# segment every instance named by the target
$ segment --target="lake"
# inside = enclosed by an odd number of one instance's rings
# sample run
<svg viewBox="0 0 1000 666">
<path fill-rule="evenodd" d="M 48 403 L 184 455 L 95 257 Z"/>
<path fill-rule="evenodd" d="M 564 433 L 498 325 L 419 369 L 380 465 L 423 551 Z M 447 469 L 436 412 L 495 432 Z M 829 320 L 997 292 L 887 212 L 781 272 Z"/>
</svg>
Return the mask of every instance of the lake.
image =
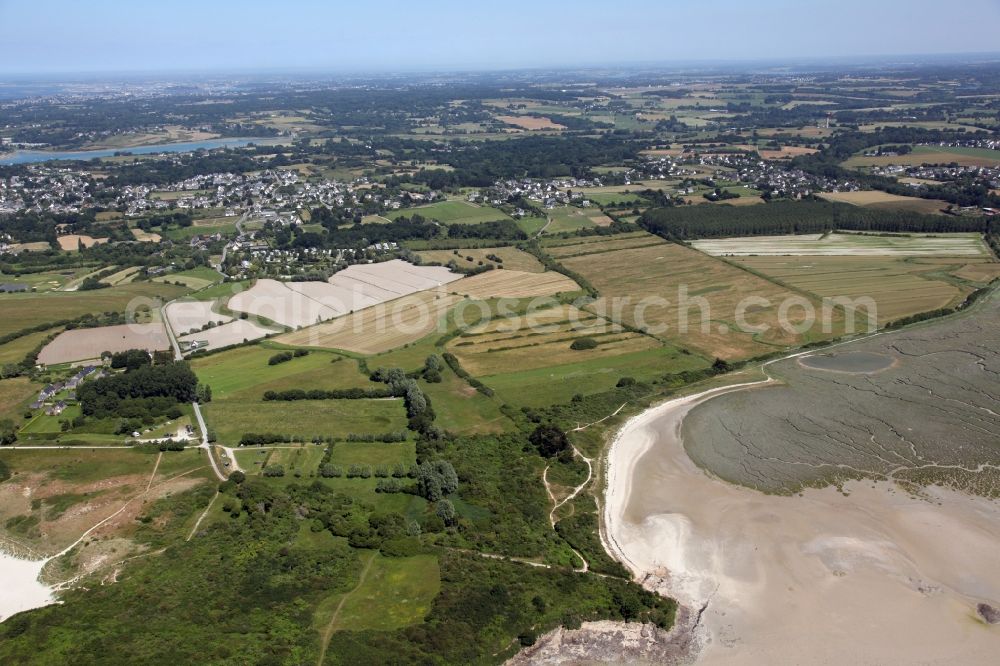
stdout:
<svg viewBox="0 0 1000 666">
<path fill-rule="evenodd" d="M 44 151 L 22 150 L 11 153 L 0 153 L 0 165 L 26 164 L 57 160 L 88 160 L 96 158 L 112 157 L 117 153 L 129 153 L 133 155 L 192 152 L 201 149 L 243 147 L 253 143 L 259 144 L 272 143 L 274 139 L 260 138 L 218 138 L 199 141 L 150 145 L 134 147 L 80 151 Z"/>
</svg>

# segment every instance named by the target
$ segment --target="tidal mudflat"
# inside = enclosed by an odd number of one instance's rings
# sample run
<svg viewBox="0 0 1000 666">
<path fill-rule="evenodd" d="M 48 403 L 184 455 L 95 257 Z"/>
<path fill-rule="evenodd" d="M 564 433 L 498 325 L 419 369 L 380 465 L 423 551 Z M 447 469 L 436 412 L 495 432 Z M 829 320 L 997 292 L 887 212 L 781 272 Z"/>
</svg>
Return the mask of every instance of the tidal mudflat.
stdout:
<svg viewBox="0 0 1000 666">
<path fill-rule="evenodd" d="M 677 598 L 690 612 L 690 626 L 701 663 L 993 663 L 1000 647 L 1000 625 L 989 623 L 1000 603 L 1000 570 L 995 565 L 1000 532 L 997 474 L 1000 464 L 1000 320 L 996 299 L 967 316 L 869 338 L 830 350 L 838 354 L 862 352 L 896 360 L 878 372 L 848 372 L 803 366 L 800 356 L 769 365 L 770 381 L 714 390 L 669 401 L 630 420 L 614 440 L 608 459 L 604 541 L 646 586 Z M 852 366 L 867 357 L 848 358 Z"/>
</svg>

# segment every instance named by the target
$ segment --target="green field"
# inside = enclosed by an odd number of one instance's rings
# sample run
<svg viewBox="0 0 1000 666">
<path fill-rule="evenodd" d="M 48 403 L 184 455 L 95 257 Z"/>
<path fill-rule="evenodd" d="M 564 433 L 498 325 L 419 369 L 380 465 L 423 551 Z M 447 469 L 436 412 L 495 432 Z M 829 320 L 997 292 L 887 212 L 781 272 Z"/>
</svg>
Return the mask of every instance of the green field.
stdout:
<svg viewBox="0 0 1000 666">
<path fill-rule="evenodd" d="M 422 206 L 397 210 L 385 215 L 393 220 L 403 217 L 410 217 L 416 213 L 428 219 L 434 219 L 446 224 L 473 224 L 481 222 L 512 219 L 505 213 L 497 209 L 486 206 L 480 206 L 462 201 L 444 201 Z"/>
<path fill-rule="evenodd" d="M 138 282 L 98 290 L 79 292 L 54 292 L 30 294 L 12 294 L 0 295 L 0 311 L 3 315 L 0 325 L 0 335 L 56 320 L 74 318 L 86 314 L 95 314 L 107 312 L 124 312 L 130 303 L 134 305 L 146 304 L 154 308 L 158 307 L 157 299 L 168 301 L 186 294 L 189 290 L 180 286 L 143 282 Z"/>
<path fill-rule="evenodd" d="M 213 235 L 218 233 L 224 236 L 230 236 L 236 234 L 236 228 L 235 223 L 238 218 L 217 218 L 213 220 L 206 220 L 187 227 L 174 227 L 167 230 L 161 234 L 165 237 L 175 241 L 186 241 L 197 235 Z"/>
<path fill-rule="evenodd" d="M 196 290 L 202 289 L 222 280 L 222 276 L 218 272 L 211 268 L 206 266 L 200 266 L 193 269 L 168 274 L 154 278 L 153 281 L 175 283 L 180 282 L 191 289 Z"/>
<path fill-rule="evenodd" d="M 219 443 L 229 446 L 237 444 L 244 433 L 276 433 L 307 441 L 316 436 L 345 438 L 352 433 L 379 433 L 404 430 L 406 426 L 405 410 L 401 399 L 320 400 L 316 401 L 268 402 L 239 399 L 227 400 L 216 400 L 204 406 L 203 410 L 207 425 L 217 434 Z"/>
<path fill-rule="evenodd" d="M 331 389 L 374 386 L 359 370 L 356 361 L 330 352 L 312 350 L 308 355 L 275 365 L 268 365 L 268 360 L 281 350 L 254 345 L 231 350 L 202 358 L 194 358 L 190 363 L 201 381 L 211 386 L 214 400 L 227 399 L 258 400 L 266 390 L 278 391 L 297 388 Z"/>
</svg>

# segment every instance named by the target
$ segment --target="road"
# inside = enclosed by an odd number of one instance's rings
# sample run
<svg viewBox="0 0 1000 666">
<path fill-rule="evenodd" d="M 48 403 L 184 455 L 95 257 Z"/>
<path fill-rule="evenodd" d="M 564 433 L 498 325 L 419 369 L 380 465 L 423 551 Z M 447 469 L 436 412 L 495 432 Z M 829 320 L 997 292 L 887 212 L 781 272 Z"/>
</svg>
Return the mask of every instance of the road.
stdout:
<svg viewBox="0 0 1000 666">
<path fill-rule="evenodd" d="M 242 226 L 250 212 L 248 209 L 242 215 L 238 221 L 236 222 L 237 236 L 241 236 L 244 232 Z M 228 241 L 223 250 L 222 257 L 219 264 L 216 265 L 216 270 L 221 273 L 225 264 L 229 246 Z"/>
<path fill-rule="evenodd" d="M 225 480 L 227 477 L 219 467 L 212 453 L 211 447 L 208 441 L 208 430 L 200 409 L 200 405 L 196 401 L 191 403 L 194 415 L 198 424 L 201 435 L 201 441 L 198 447 L 205 450 L 208 456 L 209 461 L 216 476 L 221 480 Z M 176 338 L 166 314 L 166 309 L 173 301 L 164 304 L 161 308 L 161 317 L 171 343 L 174 353 L 175 360 L 179 361 L 184 359 Z"/>
</svg>

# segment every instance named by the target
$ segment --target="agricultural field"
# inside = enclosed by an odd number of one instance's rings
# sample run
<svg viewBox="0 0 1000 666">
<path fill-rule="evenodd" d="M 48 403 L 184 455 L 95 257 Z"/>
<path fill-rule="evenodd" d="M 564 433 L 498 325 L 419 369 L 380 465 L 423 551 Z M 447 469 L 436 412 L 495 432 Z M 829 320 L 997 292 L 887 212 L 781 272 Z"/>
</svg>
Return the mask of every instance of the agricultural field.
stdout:
<svg viewBox="0 0 1000 666">
<path fill-rule="evenodd" d="M 878 256 L 982 257 L 990 255 L 979 234 L 947 234 L 925 235 L 897 234 L 874 235 L 842 232 L 823 234 L 812 234 L 695 240 L 690 242 L 693 247 L 712 256 Z"/>
<path fill-rule="evenodd" d="M 55 328 L 19 337 L 0 346 L 0 366 L 10 363 L 17 363 L 23 360 L 29 352 L 33 351 L 49 337 L 57 334 L 63 329 L 59 328 Z"/>
<path fill-rule="evenodd" d="M 226 351 L 212 355 L 192 358 L 190 362 L 200 381 L 212 387 L 214 400 L 237 400 L 250 401 L 259 400 L 266 390 L 280 391 L 295 388 L 331 389 L 375 386 L 359 370 L 356 361 L 330 352 L 316 351 L 284 363 L 269 365 L 267 361 L 281 350 L 277 348 L 254 345 Z"/>
<path fill-rule="evenodd" d="M 451 369 L 446 367 L 441 372 L 442 381 L 438 383 L 421 382 L 420 387 L 432 401 L 436 416 L 435 423 L 445 430 L 465 434 L 476 434 L 500 432 L 510 427 L 510 420 L 500 412 L 498 401 L 482 394 L 456 375 Z"/>
<path fill-rule="evenodd" d="M 823 193 L 819 196 L 825 200 L 875 208 L 904 210 L 927 214 L 940 214 L 947 205 L 944 201 L 897 195 L 875 190 L 870 191 L 864 191 L 829 193 Z"/>
<path fill-rule="evenodd" d="M 500 210 L 491 207 L 478 205 L 463 201 L 451 200 L 411 208 L 401 209 L 386 213 L 385 217 L 394 220 L 403 217 L 411 217 L 415 214 L 447 224 L 473 224 L 490 221 L 505 220 L 511 219 L 507 214 Z"/>
<path fill-rule="evenodd" d="M 601 226 L 607 226 L 611 224 L 611 220 L 599 208 L 580 208 L 568 206 L 554 208 L 546 211 L 551 221 L 545 230 L 546 234 L 554 234 Z"/>
<path fill-rule="evenodd" d="M 263 326 L 257 322 L 239 319 L 201 331 L 178 336 L 178 342 L 197 344 L 198 349 L 213 350 L 259 339 L 279 333 L 281 331 Z"/>
<path fill-rule="evenodd" d="M 845 167 L 860 167 L 898 165 L 946 164 L 955 163 L 961 166 L 974 166 L 995 167 L 1000 165 L 1000 151 L 982 148 L 916 145 L 907 155 L 875 156 L 856 155 L 841 163 Z"/>
<path fill-rule="evenodd" d="M 475 376 L 485 376 L 502 373 L 512 368 L 534 368 L 565 364 L 597 357 L 604 358 L 661 347 L 662 343 L 651 337 L 627 331 L 619 325 L 570 305 L 563 305 L 511 318 L 497 318 L 482 326 L 472 327 L 450 342 L 447 348 L 461 360 L 463 368 Z M 595 345 L 592 349 L 578 350 L 571 346 L 580 339 L 594 340 Z"/>
<path fill-rule="evenodd" d="M 486 255 L 493 255 L 498 257 L 502 260 L 501 264 L 505 270 L 513 270 L 527 272 L 543 272 L 545 267 L 533 256 L 514 247 L 492 247 L 490 248 L 459 248 L 455 250 L 422 250 L 417 252 L 418 256 L 425 262 L 434 262 L 444 265 L 453 260 L 462 266 L 476 267 L 480 262 L 498 265 L 495 261 L 489 259 Z M 472 257 L 472 262 L 468 261 L 468 257 Z"/>
<path fill-rule="evenodd" d="M 440 323 L 449 308 L 462 300 L 457 295 L 444 293 L 440 290 L 429 290 L 405 296 L 396 300 L 363 309 L 329 321 L 278 336 L 274 341 L 288 345 L 339 349 L 362 354 L 381 353 L 420 339 L 440 327 Z"/>
<path fill-rule="evenodd" d="M 180 335 L 196 330 L 200 330 L 204 326 L 210 323 L 218 325 L 232 321 L 233 317 L 226 314 L 221 314 L 216 311 L 220 304 L 218 301 L 198 301 L 185 299 L 168 304 L 165 309 L 166 318 L 175 334 Z"/>
<path fill-rule="evenodd" d="M 965 275 L 987 277 L 1000 273 L 1000 264 L 990 263 L 966 264 L 964 258 L 955 259 L 923 257 L 916 259 L 897 256 L 811 256 L 781 257 L 760 256 L 732 258 L 733 263 L 819 297 L 871 298 L 876 302 L 879 326 L 909 315 L 956 305 L 974 288 L 954 278 L 965 269 Z"/>
<path fill-rule="evenodd" d="M 99 359 L 103 352 L 122 352 L 131 349 L 144 349 L 150 352 L 169 349 L 170 343 L 163 323 L 151 323 L 147 324 L 130 324 L 92 328 L 82 328 L 64 331 L 42 349 L 38 357 L 38 363 L 49 365 L 95 359 Z"/>
<path fill-rule="evenodd" d="M 381 263 L 352 265 L 329 278 L 328 282 L 283 282 L 267 279 L 258 280 L 251 289 L 236 294 L 228 302 L 229 309 L 264 317 L 290 328 L 298 328 L 311 325 L 424 290 L 436 288 L 461 278 L 460 274 L 450 272 L 446 267 L 416 266 L 400 260 L 391 260 Z"/>
<path fill-rule="evenodd" d="M 683 246 L 664 242 L 634 249 L 618 249 L 559 259 L 562 264 L 587 278 L 600 291 L 601 297 L 585 309 L 604 314 L 625 324 L 646 328 L 665 341 L 695 350 L 711 358 L 739 359 L 812 340 L 811 335 L 802 335 L 779 327 L 778 310 L 783 301 L 801 294 Z M 749 303 L 751 297 L 755 299 L 753 306 L 743 308 L 744 322 L 738 322 L 738 305 Z M 794 325 L 803 314 L 799 307 L 789 312 L 789 322 Z M 595 251 L 600 249 L 600 243 L 594 243 Z M 756 330 L 766 326 L 764 333 Z"/>
<path fill-rule="evenodd" d="M 159 243 L 162 239 L 160 234 L 152 232 L 147 232 L 137 227 L 132 227 L 130 230 L 136 240 L 140 242 L 148 242 Z"/>
<path fill-rule="evenodd" d="M 38 392 L 44 385 L 37 383 L 26 377 L 16 377 L 12 378 L 0 379 L 0 419 L 11 419 L 16 423 L 21 418 L 24 408 L 38 396 Z"/>
<path fill-rule="evenodd" d="M 222 279 L 222 276 L 215 270 L 206 266 L 200 266 L 193 269 L 170 273 L 152 278 L 152 281 L 160 282 L 181 283 L 193 290 L 199 290 L 218 282 Z"/>
<path fill-rule="evenodd" d="M 0 294 L 0 307 L 4 315 L 0 325 L 0 335 L 49 322 L 78 317 L 85 314 L 109 312 L 124 312 L 129 304 L 146 305 L 155 309 L 158 300 L 170 301 L 188 292 L 185 287 L 147 282 L 133 282 L 109 288 L 82 292 L 57 292 L 26 294 Z"/>
<path fill-rule="evenodd" d="M 216 432 L 221 445 L 236 446 L 244 433 L 277 433 L 290 436 L 300 441 L 309 441 L 316 436 L 344 438 L 351 434 L 381 433 L 406 430 L 406 414 L 401 399 L 316 400 L 286 402 L 282 401 L 214 400 L 202 408 L 208 427 Z"/>
<path fill-rule="evenodd" d="M 106 243 L 108 238 L 95 238 L 88 235 L 68 234 L 57 237 L 57 241 L 61 249 L 65 251 L 75 251 L 79 249 L 81 245 L 84 247 L 91 247 L 98 244 Z"/>
<path fill-rule="evenodd" d="M 554 122 L 550 119 L 542 116 L 512 115 L 497 115 L 496 118 L 502 122 L 528 131 L 549 130 L 561 130 L 566 128 L 564 126 Z"/>
<path fill-rule="evenodd" d="M 478 299 L 550 296 L 560 293 L 571 293 L 579 290 L 579 286 L 571 279 L 557 272 L 531 273 L 504 269 L 490 271 L 466 278 L 448 287 L 450 292 Z"/>
</svg>

